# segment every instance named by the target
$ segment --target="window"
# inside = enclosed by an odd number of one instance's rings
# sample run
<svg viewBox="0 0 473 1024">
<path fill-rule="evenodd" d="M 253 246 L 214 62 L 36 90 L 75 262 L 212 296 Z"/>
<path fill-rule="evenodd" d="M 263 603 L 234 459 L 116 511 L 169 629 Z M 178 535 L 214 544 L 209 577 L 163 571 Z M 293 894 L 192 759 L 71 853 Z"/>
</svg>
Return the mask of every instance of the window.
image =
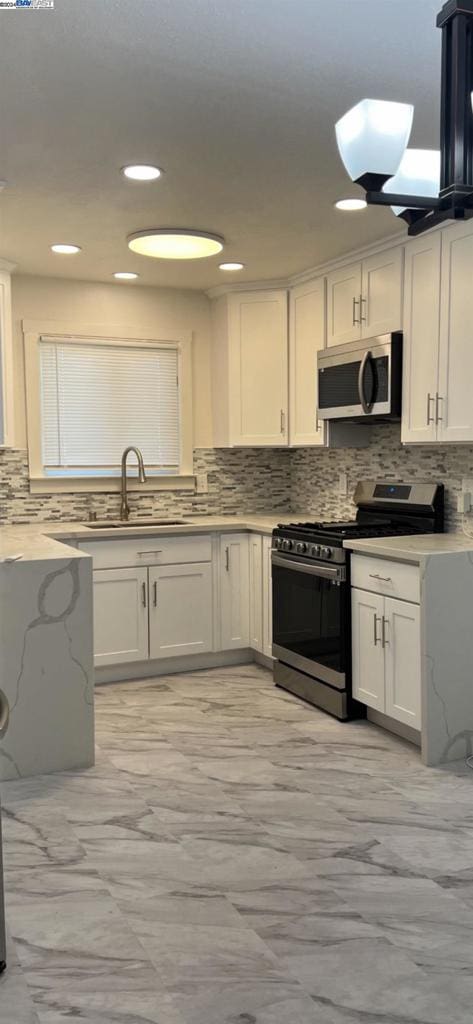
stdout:
<svg viewBox="0 0 473 1024">
<path fill-rule="evenodd" d="M 184 361 L 182 343 L 88 337 L 61 337 L 47 333 L 29 334 L 25 335 L 27 369 L 28 427 L 31 477 L 45 481 L 70 483 L 71 479 L 91 482 L 119 478 L 122 453 L 127 446 L 134 445 L 142 451 L 148 479 L 177 477 L 192 471 L 192 444 L 189 451 L 189 408 L 184 409 L 186 396 L 190 398 L 189 379 L 189 351 Z M 138 474 L 134 460 L 130 459 L 129 476 Z"/>
</svg>

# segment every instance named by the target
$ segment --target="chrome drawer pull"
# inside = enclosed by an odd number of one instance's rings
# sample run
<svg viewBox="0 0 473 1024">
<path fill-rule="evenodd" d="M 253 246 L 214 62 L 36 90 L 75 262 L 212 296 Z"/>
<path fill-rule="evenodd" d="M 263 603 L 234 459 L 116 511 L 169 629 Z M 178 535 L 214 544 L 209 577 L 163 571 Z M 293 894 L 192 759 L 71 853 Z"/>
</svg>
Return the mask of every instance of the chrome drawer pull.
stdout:
<svg viewBox="0 0 473 1024">
<path fill-rule="evenodd" d="M 147 603 L 146 584 L 142 582 L 142 603 L 144 608 L 148 607 L 147 606 Z"/>
<path fill-rule="evenodd" d="M 430 406 L 432 402 L 433 404 L 435 400 L 429 392 L 427 395 L 427 426 L 431 424 L 431 423 L 435 423 L 435 417 L 430 415 Z"/>
<path fill-rule="evenodd" d="M 390 577 L 383 577 L 379 574 L 369 574 L 369 577 L 383 582 L 392 582 L 392 578 Z"/>
<path fill-rule="evenodd" d="M 375 612 L 373 617 L 374 621 L 374 645 L 377 646 L 379 638 L 377 634 L 377 625 L 378 621 L 381 621 L 376 614 Z"/>
<path fill-rule="evenodd" d="M 383 649 L 387 646 L 389 645 L 389 640 L 386 639 L 386 627 L 388 623 L 388 620 L 383 616 L 381 621 L 382 623 L 382 645 Z"/>
</svg>

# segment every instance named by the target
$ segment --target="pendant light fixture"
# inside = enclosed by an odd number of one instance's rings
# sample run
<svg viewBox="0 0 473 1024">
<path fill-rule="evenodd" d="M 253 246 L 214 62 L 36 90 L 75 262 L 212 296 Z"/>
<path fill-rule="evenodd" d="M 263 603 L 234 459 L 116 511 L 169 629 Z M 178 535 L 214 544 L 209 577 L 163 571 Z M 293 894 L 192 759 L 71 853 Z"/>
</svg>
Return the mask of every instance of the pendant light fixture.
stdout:
<svg viewBox="0 0 473 1024">
<path fill-rule="evenodd" d="M 408 234 L 416 235 L 445 220 L 468 219 L 473 216 L 473 0 L 447 0 L 437 18 L 437 25 L 442 31 L 440 150 L 407 149 L 412 125 L 414 109 L 412 105 L 387 101 L 364 99 L 344 115 L 335 126 L 339 154 L 351 179 L 365 190 L 367 204 L 388 206 L 408 224 Z"/>
</svg>

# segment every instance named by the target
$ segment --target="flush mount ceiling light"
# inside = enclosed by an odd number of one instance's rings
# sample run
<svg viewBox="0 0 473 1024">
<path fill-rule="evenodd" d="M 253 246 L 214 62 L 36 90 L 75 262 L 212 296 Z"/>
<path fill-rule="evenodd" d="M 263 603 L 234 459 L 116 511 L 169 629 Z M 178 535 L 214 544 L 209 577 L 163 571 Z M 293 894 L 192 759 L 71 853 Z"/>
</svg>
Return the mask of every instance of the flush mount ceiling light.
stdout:
<svg viewBox="0 0 473 1024">
<path fill-rule="evenodd" d="M 150 229 L 136 232 L 128 237 L 128 245 L 133 252 L 150 257 L 162 259 L 196 259 L 209 257 L 217 254 L 222 251 L 225 239 L 215 234 L 196 230 L 173 228 L 161 228 L 159 229 Z"/>
<path fill-rule="evenodd" d="M 80 247 L 74 244 L 64 243 L 59 243 L 51 245 L 51 249 L 54 253 L 68 255 L 76 254 L 81 251 Z"/>
<path fill-rule="evenodd" d="M 128 165 L 122 168 L 122 172 L 124 176 L 132 180 L 144 182 L 154 181 L 161 177 L 162 173 L 161 169 L 153 165 L 139 164 L 134 165 Z"/>
<path fill-rule="evenodd" d="M 367 204 L 366 200 L 357 198 L 347 198 L 336 201 L 334 205 L 338 209 L 346 211 L 357 211 L 366 208 Z"/>
<path fill-rule="evenodd" d="M 239 262 L 226 262 L 219 264 L 219 269 L 226 271 L 238 271 L 244 269 L 244 264 Z"/>
<path fill-rule="evenodd" d="M 115 272 L 113 275 L 114 278 L 120 280 L 133 280 L 137 279 L 139 275 L 133 272 Z"/>
<path fill-rule="evenodd" d="M 407 223 L 409 235 L 416 235 L 446 220 L 470 219 L 473 212 L 473 0 L 447 0 L 438 15 L 437 24 L 442 33 L 440 150 L 406 150 L 412 125 L 414 108 L 408 104 L 368 99 L 364 99 L 344 115 L 335 126 L 337 141 L 341 158 L 350 177 L 366 191 L 366 202 L 372 205 L 389 206 Z"/>
</svg>

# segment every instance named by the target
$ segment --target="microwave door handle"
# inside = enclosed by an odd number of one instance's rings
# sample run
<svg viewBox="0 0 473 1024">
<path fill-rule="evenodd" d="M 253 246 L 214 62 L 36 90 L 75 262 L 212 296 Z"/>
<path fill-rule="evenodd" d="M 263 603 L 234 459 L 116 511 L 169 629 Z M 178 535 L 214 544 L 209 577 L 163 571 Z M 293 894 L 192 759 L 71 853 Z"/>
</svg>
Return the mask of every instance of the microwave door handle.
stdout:
<svg viewBox="0 0 473 1024">
<path fill-rule="evenodd" d="M 373 405 L 373 399 L 370 403 L 366 398 L 364 387 L 364 382 L 365 370 L 368 363 L 372 358 L 372 353 L 368 349 L 365 353 L 361 362 L 358 377 L 358 390 L 360 402 L 364 413 L 367 414 L 371 412 Z"/>
</svg>

